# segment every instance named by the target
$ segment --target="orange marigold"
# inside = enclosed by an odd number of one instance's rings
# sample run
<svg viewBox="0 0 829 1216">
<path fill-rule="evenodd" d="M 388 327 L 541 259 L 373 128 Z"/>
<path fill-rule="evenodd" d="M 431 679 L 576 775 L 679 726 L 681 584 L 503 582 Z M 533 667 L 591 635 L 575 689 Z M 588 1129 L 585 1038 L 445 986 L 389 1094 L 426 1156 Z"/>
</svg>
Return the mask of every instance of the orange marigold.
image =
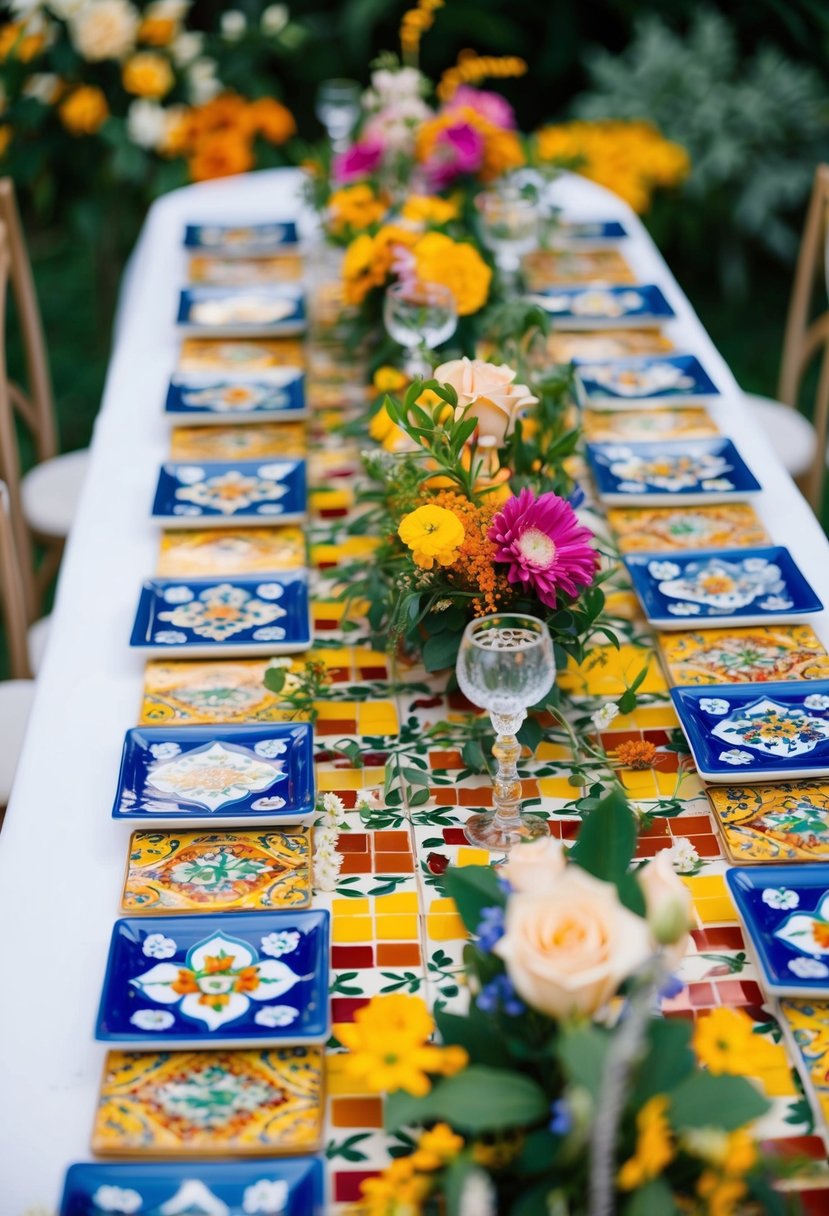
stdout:
<svg viewBox="0 0 829 1216">
<path fill-rule="evenodd" d="M 256 132 L 275 145 L 282 145 L 296 133 L 296 123 L 293 115 L 289 109 L 274 98 L 265 97 L 252 102 L 248 108 L 248 119 Z"/>
<path fill-rule="evenodd" d="M 169 45 L 173 40 L 177 32 L 178 24 L 174 18 L 157 15 L 147 15 L 142 19 L 137 32 L 137 41 L 155 47 L 163 47 Z"/>
<path fill-rule="evenodd" d="M 636 770 L 645 770 L 655 767 L 659 760 L 657 749 L 654 744 L 646 740 L 623 741 L 615 751 L 615 757 L 618 763 L 624 767 Z"/>
<path fill-rule="evenodd" d="M 511 589 L 505 575 L 495 569 L 495 545 L 486 535 L 499 508 L 497 503 L 484 503 L 478 506 L 454 491 L 442 490 L 430 498 L 429 502 L 452 511 L 462 523 L 465 535 L 452 566 L 442 572 L 449 582 L 461 589 L 475 591 L 476 595 L 472 602 L 474 614 L 481 616 L 498 611 L 505 599 L 511 598 Z"/>
<path fill-rule="evenodd" d="M 254 158 L 248 139 L 227 134 L 220 134 L 201 140 L 189 162 L 190 177 L 195 181 L 203 181 L 250 171 L 254 166 Z"/>
</svg>

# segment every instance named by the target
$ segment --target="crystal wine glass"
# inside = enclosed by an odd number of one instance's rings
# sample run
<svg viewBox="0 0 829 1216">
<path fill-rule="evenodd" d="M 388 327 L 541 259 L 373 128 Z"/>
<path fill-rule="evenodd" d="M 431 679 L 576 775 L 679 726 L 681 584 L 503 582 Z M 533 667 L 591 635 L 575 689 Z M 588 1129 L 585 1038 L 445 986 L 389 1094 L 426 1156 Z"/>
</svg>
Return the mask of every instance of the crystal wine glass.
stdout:
<svg viewBox="0 0 829 1216">
<path fill-rule="evenodd" d="M 326 129 L 330 141 L 335 152 L 341 152 L 346 150 L 350 136 L 356 124 L 360 114 L 361 87 L 357 81 L 343 78 L 337 78 L 324 81 L 320 84 L 317 93 L 315 111 L 317 117 Z"/>
<path fill-rule="evenodd" d="M 537 247 L 540 218 L 540 208 L 538 200 L 514 186 L 505 186 L 499 190 L 483 191 L 476 199 L 482 241 L 493 253 L 498 268 L 506 284 L 511 286 L 516 281 L 522 256 Z"/>
<path fill-rule="evenodd" d="M 455 296 L 450 289 L 441 284 L 400 281 L 386 289 L 383 306 L 383 316 L 385 327 L 390 336 L 407 350 L 405 369 L 410 377 L 431 376 L 432 366 L 425 353 L 448 340 L 454 333 L 457 326 L 457 308 Z"/>
<path fill-rule="evenodd" d="M 556 672 L 552 641 L 546 624 L 533 616 L 503 613 L 475 619 L 467 626 L 461 642 L 456 669 L 460 689 L 472 703 L 488 711 L 497 736 L 492 751 L 499 765 L 494 780 L 494 810 L 471 815 L 464 827 L 466 837 L 472 844 L 494 851 L 508 851 L 513 844 L 549 834 L 545 820 L 526 816 L 521 811 L 521 785 L 517 770 L 521 748 L 515 736 L 525 718 L 527 708 L 539 702 L 552 689 Z"/>
</svg>

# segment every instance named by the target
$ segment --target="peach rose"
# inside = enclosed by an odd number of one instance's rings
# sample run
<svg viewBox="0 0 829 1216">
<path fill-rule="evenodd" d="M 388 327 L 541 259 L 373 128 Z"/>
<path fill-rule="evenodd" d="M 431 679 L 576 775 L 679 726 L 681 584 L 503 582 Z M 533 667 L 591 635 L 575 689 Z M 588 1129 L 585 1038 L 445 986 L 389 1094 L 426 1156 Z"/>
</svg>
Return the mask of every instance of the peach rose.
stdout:
<svg viewBox="0 0 829 1216">
<path fill-rule="evenodd" d="M 135 42 L 139 18 L 138 13 L 127 0 L 91 0 L 73 15 L 70 24 L 70 34 L 74 47 L 83 58 L 90 62 L 96 62 L 108 59 L 122 59 L 132 48 Z"/>
<path fill-rule="evenodd" d="M 561 842 L 550 835 L 515 845 L 510 851 L 507 862 L 499 868 L 498 875 L 506 878 L 516 893 L 549 891 L 560 877 L 566 866 L 566 852 Z"/>
<path fill-rule="evenodd" d="M 477 417 L 480 436 L 492 436 L 500 444 L 507 437 L 520 410 L 537 402 L 527 386 L 514 383 L 516 372 L 507 365 L 497 365 L 480 360 L 465 357 L 442 364 L 435 369 L 434 377 L 438 382 L 451 384 L 458 396 L 458 414 L 468 405 L 468 415 Z"/>
<path fill-rule="evenodd" d="M 493 950 L 503 959 L 508 974 L 518 994 L 530 1006 L 553 1017 L 596 1013 L 616 992 L 623 981 L 644 964 L 654 951 L 647 922 L 621 905 L 615 887 L 586 873 L 576 866 L 568 866 L 549 891 L 518 893 L 509 900 L 505 921 L 506 931 Z"/>
<path fill-rule="evenodd" d="M 688 931 L 693 926 L 692 903 L 690 891 L 676 873 L 672 865 L 670 849 L 663 849 L 639 872 L 638 879 L 645 898 L 648 922 L 654 937 L 660 944 L 674 946 L 678 962 L 684 954 L 687 946 Z"/>
</svg>

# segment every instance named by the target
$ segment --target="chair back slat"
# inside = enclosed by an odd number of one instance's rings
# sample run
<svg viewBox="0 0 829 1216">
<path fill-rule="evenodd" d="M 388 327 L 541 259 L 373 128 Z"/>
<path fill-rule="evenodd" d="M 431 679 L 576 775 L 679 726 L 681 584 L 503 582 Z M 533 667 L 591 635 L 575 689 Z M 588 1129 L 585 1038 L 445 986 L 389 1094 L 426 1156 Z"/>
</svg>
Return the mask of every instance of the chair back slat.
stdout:
<svg viewBox="0 0 829 1216">
<path fill-rule="evenodd" d="M 6 633 L 11 679 L 26 679 L 32 676 L 28 651 L 28 617 L 24 583 L 15 538 L 9 490 L 5 483 L 0 481 L 0 592 Z"/>
</svg>

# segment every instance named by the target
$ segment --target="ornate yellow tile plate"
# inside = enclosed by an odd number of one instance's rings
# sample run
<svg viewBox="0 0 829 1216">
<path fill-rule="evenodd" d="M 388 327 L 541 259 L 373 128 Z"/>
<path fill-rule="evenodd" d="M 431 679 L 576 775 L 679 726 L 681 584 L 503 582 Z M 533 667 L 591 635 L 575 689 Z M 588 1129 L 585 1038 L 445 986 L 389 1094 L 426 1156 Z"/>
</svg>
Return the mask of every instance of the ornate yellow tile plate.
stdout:
<svg viewBox="0 0 829 1216">
<path fill-rule="evenodd" d="M 751 547 L 768 542 L 769 537 L 754 509 L 746 504 L 724 504 L 719 506 L 664 508 L 620 508 L 607 510 L 607 518 L 623 552 L 645 551 L 660 552 L 691 549 L 713 549 Z"/>
<path fill-rule="evenodd" d="M 321 1136 L 323 1078 L 321 1049 L 314 1046 L 261 1050 L 136 1053 L 113 1051 L 107 1055 L 92 1137 L 92 1152 L 101 1155 L 195 1158 L 220 1155 L 247 1156 L 313 1152 Z"/>
<path fill-rule="evenodd" d="M 139 831 L 131 835 L 125 882 L 121 904 L 122 910 L 134 914 L 275 910 L 308 906 L 311 898 L 311 839 L 308 830 L 245 830 Z"/>
<path fill-rule="evenodd" d="M 674 349 L 674 344 L 657 330 L 620 329 L 612 331 L 571 333 L 555 332 L 548 338 L 547 353 L 556 363 L 567 363 L 576 358 L 595 360 L 619 358 L 629 355 L 660 354 Z"/>
<path fill-rule="evenodd" d="M 542 290 L 546 286 L 557 284 L 591 283 L 628 284 L 636 281 L 636 277 L 630 265 L 621 253 L 614 249 L 600 250 L 537 250 L 525 255 L 521 268 L 528 287 L 532 291 Z"/>
<path fill-rule="evenodd" d="M 221 426 L 181 427 L 172 430 L 170 456 L 177 460 L 217 460 L 258 459 L 263 457 L 280 456 L 290 458 L 303 458 L 307 453 L 306 430 L 304 422 L 288 422 L 278 423 L 256 423 Z"/>
<path fill-rule="evenodd" d="M 232 339 L 200 338 L 185 338 L 180 348 L 179 369 L 183 371 L 235 371 L 254 372 L 273 367 L 303 367 L 305 362 L 302 343 L 295 339 Z"/>
<path fill-rule="evenodd" d="M 155 724 L 244 723 L 282 720 L 279 698 L 264 688 L 264 674 L 268 664 L 267 660 L 253 660 L 217 661 L 148 662 L 145 669 L 144 696 L 139 725 Z"/>
<path fill-rule="evenodd" d="M 781 1024 L 807 1088 L 822 1117 L 825 1127 L 829 1121 L 829 1000 L 784 998 L 780 1002 Z"/>
<path fill-rule="evenodd" d="M 279 281 L 296 281 L 303 276 L 303 259 L 298 253 L 285 253 L 264 257 L 239 257 L 229 258 L 218 256 L 198 254 L 191 257 L 189 267 L 189 282 L 225 286 L 249 286 L 257 284 L 267 284 Z"/>
<path fill-rule="evenodd" d="M 582 425 L 586 439 L 597 442 L 621 442 L 648 441 L 662 439 L 703 438 L 718 434 L 718 429 L 705 409 L 699 408 L 686 409 L 618 412 L 598 412 L 590 409 L 582 411 Z"/>
<path fill-rule="evenodd" d="M 812 862 L 829 860 L 829 781 L 804 781 L 746 786 L 709 786 L 707 791 L 729 858 L 739 864 L 782 862 Z"/>
<path fill-rule="evenodd" d="M 298 569 L 305 565 L 306 549 L 303 532 L 297 527 L 276 528 L 230 528 L 165 532 L 162 536 L 157 573 L 163 576 L 237 575 Z"/>
<path fill-rule="evenodd" d="M 779 626 L 754 628 L 693 631 L 659 635 L 659 644 L 671 685 L 686 685 L 761 682 L 787 680 L 829 678 L 829 658 L 823 645 L 809 626 Z"/>
</svg>

